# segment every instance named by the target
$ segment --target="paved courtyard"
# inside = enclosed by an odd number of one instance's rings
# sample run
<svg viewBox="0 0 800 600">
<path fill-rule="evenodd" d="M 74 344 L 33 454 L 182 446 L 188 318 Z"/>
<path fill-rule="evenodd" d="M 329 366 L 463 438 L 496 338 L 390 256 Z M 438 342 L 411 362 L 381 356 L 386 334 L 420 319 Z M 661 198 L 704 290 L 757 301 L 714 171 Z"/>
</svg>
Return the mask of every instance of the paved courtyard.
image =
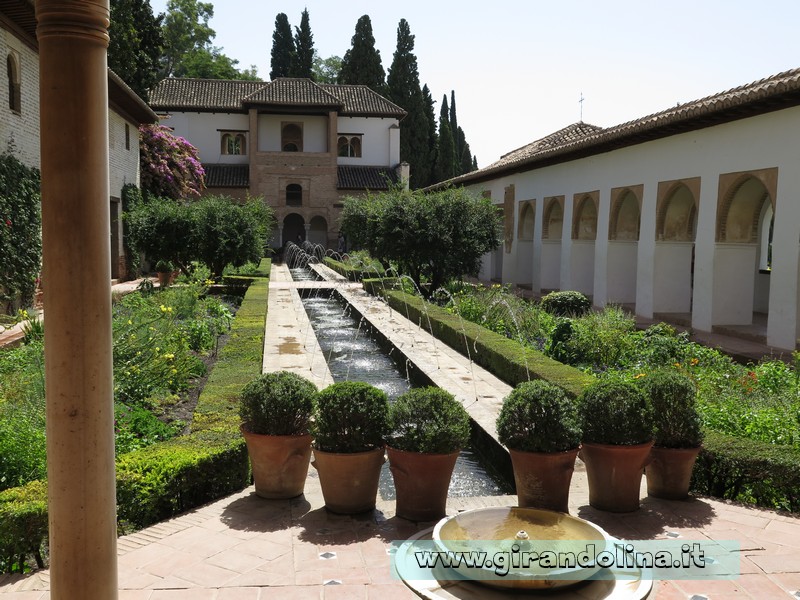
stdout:
<svg viewBox="0 0 800 600">
<path fill-rule="evenodd" d="M 337 516 L 326 512 L 316 472 L 310 469 L 304 496 L 286 502 L 258 499 L 252 487 L 198 509 L 119 539 L 119 583 L 121 600 L 158 600 L 373 599 L 388 600 L 417 597 L 402 582 L 392 576 L 390 549 L 392 540 L 405 539 L 432 524 L 412 523 L 394 516 L 394 502 L 379 499 L 376 511 L 355 517 Z M 569 512 L 598 524 L 611 534 L 622 539 L 683 540 L 737 540 L 740 544 L 741 575 L 736 580 L 703 582 L 689 581 L 656 582 L 650 597 L 667 600 L 778 599 L 800 598 L 800 518 L 705 498 L 676 502 L 647 498 L 643 491 L 642 509 L 632 514 L 610 514 L 590 508 L 585 472 L 579 462 L 572 484 Z M 353 287 L 341 282 L 338 287 L 410 357 L 419 352 L 426 369 L 461 399 L 484 427 L 493 430 L 492 413 L 508 388 L 426 336 L 424 331 L 357 292 Z M 291 368 L 324 382 L 330 377 L 313 344 L 297 295 L 284 266 L 273 266 L 264 368 Z M 0 576 L 0 595 L 19 600 L 42 600 L 50 597 L 47 570 L 29 575 Z M 449 499 L 448 514 L 480 507 L 515 505 L 514 495 Z"/>
</svg>

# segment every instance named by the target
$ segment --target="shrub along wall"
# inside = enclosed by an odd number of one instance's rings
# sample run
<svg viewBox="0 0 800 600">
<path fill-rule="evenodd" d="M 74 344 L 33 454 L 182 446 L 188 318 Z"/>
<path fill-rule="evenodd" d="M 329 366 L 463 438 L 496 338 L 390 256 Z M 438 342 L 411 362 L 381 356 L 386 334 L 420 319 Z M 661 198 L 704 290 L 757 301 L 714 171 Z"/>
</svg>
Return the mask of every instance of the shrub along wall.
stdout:
<svg viewBox="0 0 800 600">
<path fill-rule="evenodd" d="M 692 490 L 699 494 L 728 499 L 776 509 L 794 511 L 800 511 L 800 450 L 789 446 L 779 446 L 707 431 L 703 447 L 693 473 Z M 540 378 L 557 384 L 574 397 L 594 378 L 575 369 L 553 360 L 532 349 L 525 349 L 517 342 L 450 313 L 417 297 L 392 289 L 393 280 L 365 279 L 362 283 L 365 290 L 372 294 L 384 296 L 392 308 L 427 329 L 429 319 L 432 332 L 437 338 L 476 362 L 512 386 L 528 379 Z"/>
<path fill-rule="evenodd" d="M 119 456 L 117 460 L 117 491 L 118 519 L 123 529 L 144 527 L 224 495 L 245 488 L 249 483 L 249 467 L 246 448 L 240 433 L 237 402 L 240 389 L 261 372 L 268 289 L 268 279 L 254 278 L 234 319 L 228 343 L 222 348 L 218 359 L 198 400 L 190 434 Z M 34 555 L 40 564 L 42 547 L 47 536 L 47 483 L 38 481 L 0 493 L 0 564 L 9 570 L 14 564 L 21 565 L 24 557 Z M 269 273 L 269 259 L 264 259 L 258 273 Z"/>
</svg>

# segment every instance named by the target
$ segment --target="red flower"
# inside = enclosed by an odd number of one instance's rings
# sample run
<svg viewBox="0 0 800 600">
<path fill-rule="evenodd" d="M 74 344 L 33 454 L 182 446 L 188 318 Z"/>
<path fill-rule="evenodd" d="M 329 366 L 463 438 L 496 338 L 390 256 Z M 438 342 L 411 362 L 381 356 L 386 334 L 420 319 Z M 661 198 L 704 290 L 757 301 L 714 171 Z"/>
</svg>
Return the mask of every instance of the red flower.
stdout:
<svg viewBox="0 0 800 600">
<path fill-rule="evenodd" d="M 12 223 L 10 219 L 7 219 L 5 223 L 7 227 L 11 227 Z"/>
</svg>

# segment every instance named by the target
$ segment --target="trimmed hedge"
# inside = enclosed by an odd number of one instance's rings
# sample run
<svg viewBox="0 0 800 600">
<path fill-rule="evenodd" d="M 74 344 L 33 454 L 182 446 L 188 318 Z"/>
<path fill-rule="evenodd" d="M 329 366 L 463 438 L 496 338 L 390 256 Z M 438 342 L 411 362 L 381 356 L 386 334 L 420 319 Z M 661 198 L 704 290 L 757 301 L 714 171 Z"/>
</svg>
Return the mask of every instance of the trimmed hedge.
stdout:
<svg viewBox="0 0 800 600">
<path fill-rule="evenodd" d="M 696 493 L 783 510 L 800 511 L 800 450 L 791 446 L 766 444 L 758 441 L 726 435 L 706 430 L 702 449 L 693 471 L 691 489 Z"/>
<path fill-rule="evenodd" d="M 362 281 L 367 278 L 375 278 L 377 274 L 375 270 L 364 270 L 360 268 L 354 267 L 343 262 L 335 260 L 327 256 L 324 260 L 324 264 L 346 278 L 351 281 Z"/>
<path fill-rule="evenodd" d="M 410 320 L 428 330 L 428 319 L 434 336 L 480 365 L 513 387 L 522 382 L 534 379 L 543 379 L 557 385 L 566 391 L 571 397 L 576 398 L 595 378 L 576 369 L 553 360 L 535 349 L 523 346 L 516 341 L 452 314 L 415 296 L 400 291 L 387 289 L 385 295 L 389 305 Z M 375 289 L 376 283 L 369 282 L 370 289 Z"/>
<path fill-rule="evenodd" d="M 43 543 L 47 536 L 48 528 L 47 495 L 46 482 L 34 481 L 23 486 L 0 491 L 0 572 L 6 571 L 10 572 L 15 564 L 22 565 L 26 557 L 31 555 L 35 556 L 38 566 L 43 566 L 41 551 Z"/>
<path fill-rule="evenodd" d="M 261 372 L 268 291 L 268 279 L 255 279 L 247 291 L 233 322 L 229 341 L 221 350 L 218 359 L 198 400 L 189 434 L 119 456 L 116 465 L 118 517 L 121 526 L 141 528 L 243 488 L 250 484 L 249 465 L 245 443 L 239 431 L 238 398 L 241 389 Z M 42 547 L 47 537 L 47 482 L 35 481 L 21 487 L 0 492 L 0 566 L 9 558 L 6 568 L 20 562 L 20 558 L 33 554 L 40 561 Z M 269 258 L 259 266 L 260 271 L 269 273 Z"/>
</svg>

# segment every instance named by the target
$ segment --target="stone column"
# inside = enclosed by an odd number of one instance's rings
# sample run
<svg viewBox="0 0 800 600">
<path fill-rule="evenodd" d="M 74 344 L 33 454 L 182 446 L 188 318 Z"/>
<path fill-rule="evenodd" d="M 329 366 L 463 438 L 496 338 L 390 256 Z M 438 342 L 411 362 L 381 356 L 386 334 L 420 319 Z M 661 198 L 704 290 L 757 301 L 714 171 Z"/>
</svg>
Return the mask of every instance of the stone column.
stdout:
<svg viewBox="0 0 800 600">
<path fill-rule="evenodd" d="M 36 0 L 40 64 L 40 95 L 43 263 L 47 312 L 45 355 L 51 593 L 52 600 L 105 600 L 117 598 L 116 524 L 110 275 L 107 57 L 109 13 L 108 0 Z"/>
</svg>

